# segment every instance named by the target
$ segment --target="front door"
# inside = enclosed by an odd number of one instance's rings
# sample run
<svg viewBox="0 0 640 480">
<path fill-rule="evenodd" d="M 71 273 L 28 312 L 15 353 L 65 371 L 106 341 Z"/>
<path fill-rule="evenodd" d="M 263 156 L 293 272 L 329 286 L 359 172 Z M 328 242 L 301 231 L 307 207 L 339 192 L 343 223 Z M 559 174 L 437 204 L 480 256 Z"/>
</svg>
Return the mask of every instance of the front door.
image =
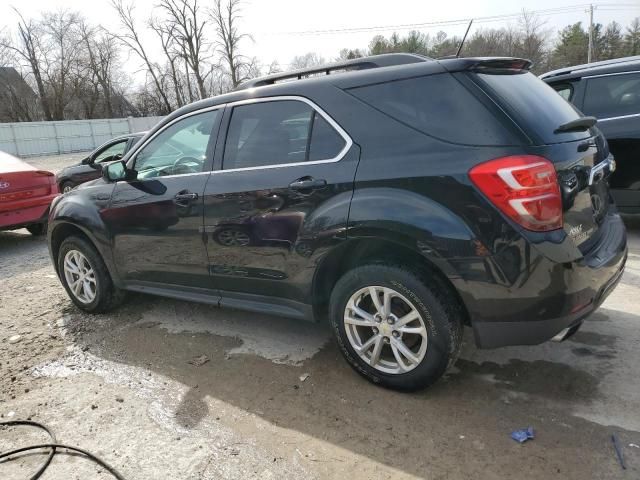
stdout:
<svg viewBox="0 0 640 480">
<path fill-rule="evenodd" d="M 222 303 L 232 305 L 235 298 L 260 301 L 260 296 L 279 297 L 290 301 L 307 303 L 315 262 L 325 249 L 346 237 L 346 226 L 359 150 L 344 131 L 327 115 L 306 99 L 276 97 L 239 103 L 228 107 L 224 122 L 228 126 L 224 148 L 216 152 L 216 169 L 206 186 L 204 219 L 209 263 L 214 285 L 221 291 Z"/>
<path fill-rule="evenodd" d="M 142 282 L 178 286 L 210 288 L 206 251 L 202 238 L 203 200 L 204 189 L 210 174 L 213 153 L 222 111 L 215 109 L 188 114 L 167 125 L 141 147 L 128 162 L 128 166 L 137 172 L 137 179 L 130 181 L 121 181 L 116 184 L 109 208 L 102 212 L 103 217 L 113 233 L 113 246 L 114 256 L 120 276 L 130 285 Z"/>
</svg>

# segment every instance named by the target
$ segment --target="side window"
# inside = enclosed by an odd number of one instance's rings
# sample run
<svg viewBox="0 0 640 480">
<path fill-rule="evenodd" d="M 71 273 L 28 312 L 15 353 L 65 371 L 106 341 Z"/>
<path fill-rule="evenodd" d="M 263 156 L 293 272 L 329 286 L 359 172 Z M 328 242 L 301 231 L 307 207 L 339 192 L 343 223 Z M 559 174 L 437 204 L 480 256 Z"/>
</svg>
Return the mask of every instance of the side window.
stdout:
<svg viewBox="0 0 640 480">
<path fill-rule="evenodd" d="M 223 168 L 227 170 L 232 169 L 286 164 L 334 158 L 344 147 L 345 141 L 326 120 L 309 105 L 303 102 L 294 100 L 278 100 L 238 106 L 233 108 L 226 141 L 223 162 Z"/>
<path fill-rule="evenodd" d="M 178 121 L 165 129 L 138 152 L 136 156 L 134 169 L 138 172 L 138 178 L 150 178 L 160 176 L 202 172 L 206 164 L 208 146 L 211 138 L 215 138 L 214 126 L 216 126 L 220 110 L 214 110 L 189 116 Z"/>
<path fill-rule="evenodd" d="M 571 84 L 567 84 L 564 83 L 560 84 L 555 84 L 551 85 L 552 87 L 561 97 L 570 102 L 572 100 L 573 90 Z"/>
<path fill-rule="evenodd" d="M 124 154 L 127 143 L 128 140 L 124 140 L 105 148 L 96 155 L 94 159 L 95 162 L 100 162 L 113 159 L 114 156 L 119 155 L 120 157 Z"/>
<path fill-rule="evenodd" d="M 506 145 L 513 144 L 514 140 L 507 129 L 493 113 L 451 74 L 446 73 L 393 81 L 349 89 L 349 93 L 392 118 L 415 130 L 452 143 L 478 145 Z"/>
<path fill-rule="evenodd" d="M 583 109 L 584 113 L 588 115 L 592 115 L 598 118 L 607 118 L 640 113 L 640 72 L 638 73 L 622 74 L 591 78 L 587 80 L 587 84 Z"/>
</svg>

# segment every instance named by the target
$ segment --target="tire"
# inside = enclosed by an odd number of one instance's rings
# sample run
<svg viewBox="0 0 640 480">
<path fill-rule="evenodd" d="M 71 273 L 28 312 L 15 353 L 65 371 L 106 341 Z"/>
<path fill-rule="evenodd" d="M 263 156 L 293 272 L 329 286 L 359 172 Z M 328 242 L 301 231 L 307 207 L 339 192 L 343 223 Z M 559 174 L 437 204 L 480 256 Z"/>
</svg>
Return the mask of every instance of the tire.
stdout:
<svg viewBox="0 0 640 480">
<path fill-rule="evenodd" d="M 72 184 L 74 183 L 70 181 L 64 181 L 60 186 L 60 193 L 66 193 L 74 188 L 75 188 L 76 185 Z"/>
<path fill-rule="evenodd" d="M 34 236 L 41 236 L 47 233 L 47 225 L 46 221 L 41 223 L 33 224 L 27 226 L 26 229 Z"/>
<path fill-rule="evenodd" d="M 462 322 L 461 307 L 443 282 L 434 275 L 419 274 L 399 265 L 372 264 L 358 267 L 346 273 L 336 284 L 332 292 L 330 302 L 330 321 L 340 349 L 349 364 L 361 375 L 373 383 L 392 389 L 404 391 L 413 391 L 425 388 L 436 382 L 457 359 L 462 341 Z M 379 300 L 382 304 L 385 292 L 390 292 L 391 313 L 385 325 L 384 319 L 374 318 L 376 329 L 370 327 L 371 315 L 367 318 L 359 316 L 351 307 L 347 310 L 348 304 L 359 308 L 364 314 L 377 312 L 371 291 L 368 287 L 374 287 Z M 356 351 L 356 346 L 364 347 L 374 337 L 374 345 L 364 351 L 366 360 Z M 384 343 L 378 351 L 377 361 L 372 361 L 381 335 Z M 408 351 L 400 347 L 400 341 L 409 349 L 413 362 L 401 352 Z M 346 321 L 353 322 L 363 318 L 365 325 L 354 325 Z M 416 315 L 420 317 L 402 326 L 401 324 Z"/>
<path fill-rule="evenodd" d="M 125 297 L 125 292 L 115 286 L 103 260 L 93 245 L 86 239 L 76 236 L 70 236 L 63 241 L 60 247 L 57 258 L 58 274 L 67 293 L 76 306 L 89 313 L 101 313 L 109 311 L 121 304 Z M 83 298 L 73 291 L 69 283 L 68 275 L 65 269 L 65 260 L 70 252 L 77 252 L 85 259 L 86 263 L 93 273 L 94 296 L 87 295 Z M 72 253 L 70 259 L 76 255 Z"/>
</svg>

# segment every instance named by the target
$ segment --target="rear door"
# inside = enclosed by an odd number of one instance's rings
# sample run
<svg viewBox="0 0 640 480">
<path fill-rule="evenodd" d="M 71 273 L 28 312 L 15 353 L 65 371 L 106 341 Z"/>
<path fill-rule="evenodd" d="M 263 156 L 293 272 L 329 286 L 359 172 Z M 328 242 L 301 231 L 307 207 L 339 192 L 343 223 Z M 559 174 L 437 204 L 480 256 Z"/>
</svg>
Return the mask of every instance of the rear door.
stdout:
<svg viewBox="0 0 640 480">
<path fill-rule="evenodd" d="M 559 127 L 579 118 L 583 115 L 549 86 L 529 72 L 499 72 L 479 73 L 474 76 L 484 90 L 490 93 L 525 132 L 530 137 L 531 145 L 526 147 L 527 153 L 543 156 L 554 163 L 563 196 L 563 207 L 564 229 L 575 244 L 585 251 L 600 238 L 600 228 L 609 209 L 609 197 L 607 181 L 612 171 L 608 148 L 603 136 L 596 128 L 584 128 L 573 131 L 559 131 Z"/>
<path fill-rule="evenodd" d="M 306 289 L 311 283 L 314 262 L 326 247 L 344 239 L 348 212 L 359 155 L 359 151 L 344 130 L 313 103 L 301 97 L 274 97 L 229 105 L 224 123 L 227 127 L 224 149 L 216 149 L 216 169 L 206 186 L 204 218 L 209 266 L 214 285 L 221 290 L 222 305 L 233 305 L 238 299 L 257 298 L 261 296 L 278 297 L 299 302 L 306 302 Z"/>
</svg>

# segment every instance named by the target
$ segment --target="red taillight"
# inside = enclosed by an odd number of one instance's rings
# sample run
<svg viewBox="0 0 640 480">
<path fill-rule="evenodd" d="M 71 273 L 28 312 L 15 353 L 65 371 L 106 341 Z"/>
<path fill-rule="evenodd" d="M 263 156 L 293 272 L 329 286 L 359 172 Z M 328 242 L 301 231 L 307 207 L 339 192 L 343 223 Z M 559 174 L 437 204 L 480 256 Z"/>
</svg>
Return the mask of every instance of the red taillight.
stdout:
<svg viewBox="0 0 640 480">
<path fill-rule="evenodd" d="M 554 166 L 551 162 L 542 157 L 531 155 L 524 155 L 499 158 L 477 165 L 470 170 L 469 174 L 472 181 L 500 211 L 525 228 L 534 231 L 547 231 L 562 228 L 563 224 L 562 213 L 562 200 Z"/>
</svg>

